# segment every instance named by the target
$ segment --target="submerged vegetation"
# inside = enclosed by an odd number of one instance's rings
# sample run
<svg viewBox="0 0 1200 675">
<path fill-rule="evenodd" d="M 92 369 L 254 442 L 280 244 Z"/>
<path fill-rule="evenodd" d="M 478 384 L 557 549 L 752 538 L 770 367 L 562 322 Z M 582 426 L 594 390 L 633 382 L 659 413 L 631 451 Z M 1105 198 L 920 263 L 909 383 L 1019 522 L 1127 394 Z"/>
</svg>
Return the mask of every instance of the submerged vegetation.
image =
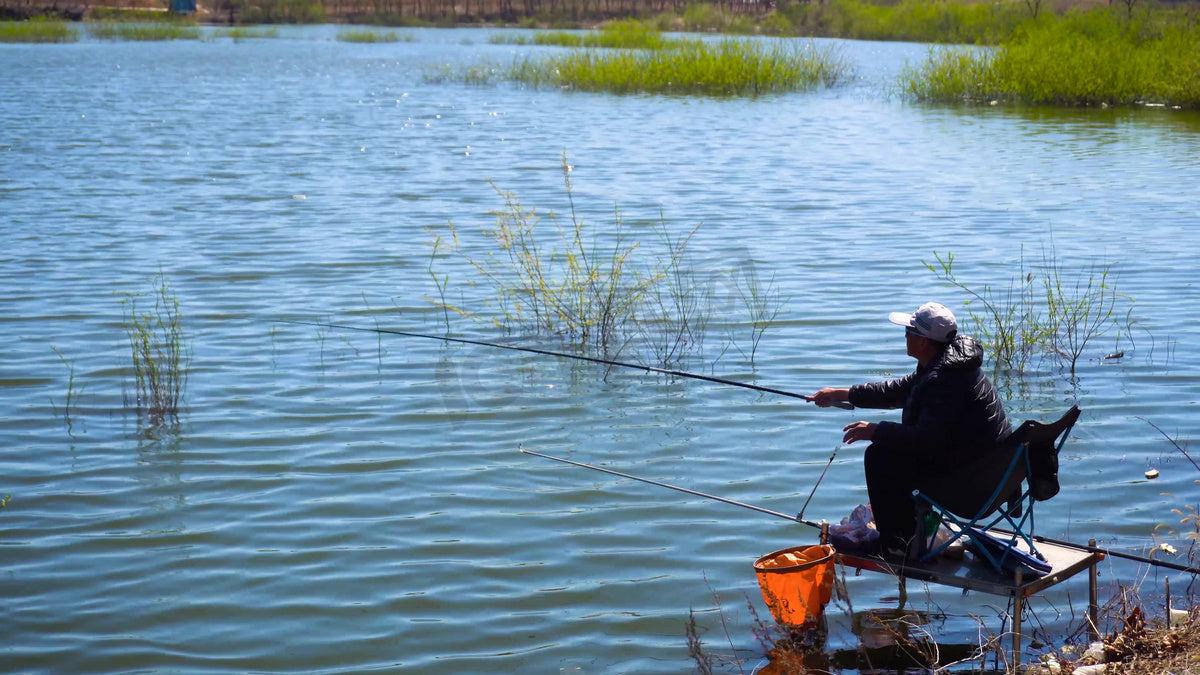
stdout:
<svg viewBox="0 0 1200 675">
<path fill-rule="evenodd" d="M 139 294 L 126 293 L 122 301 L 125 308 L 124 327 L 129 343 L 133 384 L 132 401 L 126 401 L 126 406 L 135 409 L 151 428 L 156 428 L 169 421 L 176 420 L 184 392 L 189 369 L 190 351 L 183 327 L 179 300 L 162 272 L 151 280 L 154 289 L 154 307 L 144 312 L 138 306 Z"/>
<path fill-rule="evenodd" d="M 1032 266 L 1022 257 L 1017 270 L 1002 290 L 987 284 L 975 288 L 965 283 L 954 268 L 954 255 L 934 253 L 935 263 L 924 263 L 939 279 L 968 294 L 964 327 L 983 344 L 997 371 L 1020 374 L 1037 358 L 1049 358 L 1074 376 L 1079 361 L 1089 344 L 1110 333 L 1116 333 L 1114 349 L 1106 355 L 1113 358 L 1118 354 L 1122 336 L 1132 343 L 1132 308 L 1122 314 L 1116 311 L 1117 303 L 1132 304 L 1131 299 L 1118 293 L 1111 265 L 1097 265 L 1081 270 L 1067 270 L 1052 250 L 1043 251 L 1041 261 Z"/>
<path fill-rule="evenodd" d="M 525 206 L 515 194 L 496 188 L 505 205 L 496 213 L 494 226 L 481 229 L 489 248 L 481 252 L 462 248 L 453 224 L 446 238 L 434 233 L 429 271 L 438 293 L 428 301 L 440 309 L 448 331 L 452 315 L 487 321 L 513 331 L 557 336 L 582 350 L 607 355 L 626 353 L 662 365 L 674 365 L 703 347 L 709 322 L 718 311 L 721 319 L 734 323 L 748 320 L 755 345 L 780 303 L 774 286 L 757 287 L 757 278 L 750 273 L 741 283 L 746 307 L 737 306 L 737 298 L 718 308 L 711 289 L 724 272 L 701 276 L 687 250 L 697 228 L 676 232 L 662 219 L 635 229 L 654 233 L 652 241 L 637 238 L 619 210 L 614 209 L 613 222 L 597 227 L 586 221 L 575 206 L 569 164 L 563 155 L 562 174 L 570 211 L 563 217 L 549 213 L 550 228 L 546 228 L 536 210 Z M 472 273 L 466 285 L 490 288 L 490 297 L 478 310 L 450 304 L 452 276 L 434 268 L 437 262 L 463 261 Z M 753 364 L 753 348 L 732 344 Z"/>
</svg>

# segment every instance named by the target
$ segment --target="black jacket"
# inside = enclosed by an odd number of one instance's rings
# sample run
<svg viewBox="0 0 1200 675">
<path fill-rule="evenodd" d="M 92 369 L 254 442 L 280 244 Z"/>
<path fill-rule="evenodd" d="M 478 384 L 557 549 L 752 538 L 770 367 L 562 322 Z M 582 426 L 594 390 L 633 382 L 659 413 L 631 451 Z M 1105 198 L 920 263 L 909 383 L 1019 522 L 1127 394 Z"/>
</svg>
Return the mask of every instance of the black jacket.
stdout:
<svg viewBox="0 0 1200 675">
<path fill-rule="evenodd" d="M 901 423 L 880 421 L 871 442 L 886 451 L 908 454 L 916 463 L 929 465 L 932 470 L 948 470 L 982 456 L 1001 445 L 1011 432 L 1001 401 L 982 370 L 983 350 L 979 342 L 967 336 L 958 336 L 947 346 L 942 355 L 926 367 L 898 380 L 858 385 L 851 388 L 849 402 L 863 408 L 903 408 Z"/>
</svg>

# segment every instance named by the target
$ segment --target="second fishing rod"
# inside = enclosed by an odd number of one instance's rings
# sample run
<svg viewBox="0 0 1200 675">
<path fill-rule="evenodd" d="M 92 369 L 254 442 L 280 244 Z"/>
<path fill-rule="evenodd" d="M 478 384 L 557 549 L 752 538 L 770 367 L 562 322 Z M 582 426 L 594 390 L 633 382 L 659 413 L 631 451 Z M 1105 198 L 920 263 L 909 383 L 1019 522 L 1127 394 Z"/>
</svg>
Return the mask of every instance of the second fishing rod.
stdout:
<svg viewBox="0 0 1200 675">
<path fill-rule="evenodd" d="M 321 327 L 322 328 L 385 334 L 502 349 L 588 362 L 608 366 L 634 369 L 646 372 L 693 379 L 743 388 L 800 399 L 810 402 L 814 400 L 811 396 L 719 377 L 582 355 L 517 345 L 510 345 L 473 339 L 442 336 L 389 329 L 320 322 L 277 319 L 275 323 Z M 845 402 L 834 402 L 832 406 L 853 411 L 854 406 Z"/>
</svg>

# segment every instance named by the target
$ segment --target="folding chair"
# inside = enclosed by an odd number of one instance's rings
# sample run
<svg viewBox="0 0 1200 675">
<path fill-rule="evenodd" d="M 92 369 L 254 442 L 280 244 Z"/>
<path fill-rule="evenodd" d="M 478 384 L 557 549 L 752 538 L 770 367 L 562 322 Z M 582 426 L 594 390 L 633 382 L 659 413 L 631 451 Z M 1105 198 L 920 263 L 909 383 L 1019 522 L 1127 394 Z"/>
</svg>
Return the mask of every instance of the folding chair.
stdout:
<svg viewBox="0 0 1200 675">
<path fill-rule="evenodd" d="M 933 560 L 955 542 L 962 540 L 997 570 L 1012 572 L 1019 566 L 1038 574 L 1049 573 L 1050 567 L 1033 543 L 1034 503 L 1052 498 L 1058 491 L 1058 454 L 1080 415 L 1079 406 L 1073 406 L 1061 419 L 1049 424 L 1028 420 L 1015 430 L 1006 444 L 1013 454 L 1003 475 L 983 507 L 970 518 L 953 512 L 919 490 L 912 492 L 917 509 L 918 558 L 923 561 Z M 940 523 L 947 524 L 953 535 L 941 543 L 931 543 Z M 988 531 L 1005 523 L 1011 531 L 1000 536 Z M 1016 547 L 1021 541 L 1025 544 L 1028 554 Z"/>
</svg>

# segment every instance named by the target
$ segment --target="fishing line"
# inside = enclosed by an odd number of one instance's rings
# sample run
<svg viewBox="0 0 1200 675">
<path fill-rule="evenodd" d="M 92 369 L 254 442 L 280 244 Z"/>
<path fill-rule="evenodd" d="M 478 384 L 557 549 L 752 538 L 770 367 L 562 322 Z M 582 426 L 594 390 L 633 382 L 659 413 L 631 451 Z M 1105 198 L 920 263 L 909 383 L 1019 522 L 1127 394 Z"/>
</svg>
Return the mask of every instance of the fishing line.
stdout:
<svg viewBox="0 0 1200 675">
<path fill-rule="evenodd" d="M 508 345 L 471 339 L 432 335 L 390 329 L 372 328 L 329 323 L 276 319 L 275 323 L 312 326 L 324 328 L 387 334 L 488 347 L 584 361 L 603 365 L 630 368 L 658 374 L 694 379 L 733 386 L 800 399 L 810 402 L 814 401 L 813 397 L 783 390 L 706 375 L 593 357 L 515 345 Z M 855 410 L 854 405 L 839 401 L 830 405 L 847 410 Z"/>
</svg>

